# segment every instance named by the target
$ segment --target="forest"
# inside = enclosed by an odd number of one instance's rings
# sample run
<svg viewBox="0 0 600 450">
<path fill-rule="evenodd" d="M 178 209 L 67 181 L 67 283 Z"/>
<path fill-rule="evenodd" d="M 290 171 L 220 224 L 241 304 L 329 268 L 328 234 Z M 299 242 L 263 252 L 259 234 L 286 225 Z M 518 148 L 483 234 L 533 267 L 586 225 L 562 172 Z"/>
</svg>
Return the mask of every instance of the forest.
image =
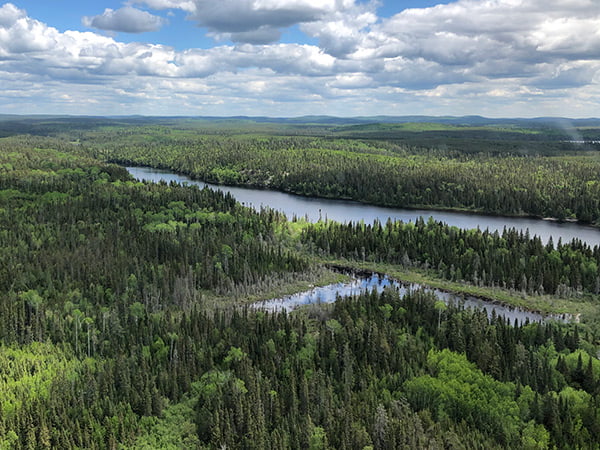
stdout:
<svg viewBox="0 0 600 450">
<path fill-rule="evenodd" d="M 598 225 L 600 221 L 600 165 L 597 144 L 572 144 L 553 130 L 452 126 L 436 124 L 408 124 L 385 127 L 381 125 L 335 127 L 328 129 L 303 128 L 290 130 L 247 125 L 243 126 L 232 124 L 211 125 L 207 130 L 199 125 L 184 127 L 168 126 L 106 127 L 81 133 L 78 144 L 92 156 L 106 161 L 132 165 L 144 165 L 168 169 L 216 184 L 245 185 L 274 189 L 306 196 L 350 199 L 380 206 L 462 210 L 498 215 L 544 217 L 578 221 Z"/>
<path fill-rule="evenodd" d="M 74 448 L 105 449 L 253 448 L 366 449 L 429 448 L 598 448 L 600 431 L 600 313 L 600 248 L 575 241 L 543 243 L 538 237 L 508 229 L 502 232 L 463 230 L 430 220 L 379 223 L 293 222 L 273 209 L 248 209 L 223 192 L 176 184 L 136 182 L 118 162 L 163 167 L 221 183 L 248 184 L 306 194 L 355 199 L 371 203 L 479 210 L 494 213 L 560 217 L 595 223 L 600 215 L 595 148 L 572 146 L 541 127 L 503 131 L 487 125 L 464 131 L 451 124 L 392 124 L 376 138 L 363 135 L 384 125 L 205 122 L 188 119 L 145 121 L 25 119 L 3 123 L 0 144 L 0 449 Z M 388 267 L 483 290 L 493 297 L 495 290 L 544 302 L 570 300 L 573 308 L 586 306 L 580 321 L 516 324 L 482 311 L 442 303 L 424 288 L 402 295 L 394 288 L 341 299 L 330 305 L 312 305 L 290 313 L 263 311 L 251 302 L 338 277 L 328 267 Z M 449 140 L 466 142 L 465 150 L 437 147 L 429 134 L 419 138 L 423 128 L 450 134 Z M 529 142 L 536 153 L 528 155 L 508 150 Z M 472 151 L 475 145 L 488 139 L 494 151 Z"/>
</svg>

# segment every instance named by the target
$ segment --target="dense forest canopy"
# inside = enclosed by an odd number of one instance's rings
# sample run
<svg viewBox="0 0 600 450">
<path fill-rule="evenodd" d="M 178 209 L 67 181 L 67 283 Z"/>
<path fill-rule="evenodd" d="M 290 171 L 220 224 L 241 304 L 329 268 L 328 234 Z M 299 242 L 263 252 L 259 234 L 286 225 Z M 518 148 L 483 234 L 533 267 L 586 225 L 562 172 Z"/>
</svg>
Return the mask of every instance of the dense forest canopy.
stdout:
<svg viewBox="0 0 600 450">
<path fill-rule="evenodd" d="M 595 224 L 600 220 L 600 163 L 597 144 L 572 143 L 573 137 L 596 137 L 593 127 L 575 133 L 545 124 L 527 128 L 517 123 L 474 125 L 460 125 L 441 123 L 368 124 L 326 126 L 320 123 L 300 125 L 225 121 L 193 121 L 189 119 L 169 124 L 139 123 L 135 126 L 112 124 L 95 128 L 90 125 L 66 136 L 56 129 L 54 134 L 65 139 L 75 136 L 82 151 L 106 161 L 168 168 L 209 182 L 264 187 L 310 196 L 351 199 L 384 206 L 467 210 L 491 214 L 518 215 L 572 219 Z M 42 133 L 53 126 L 40 127 Z"/>
<path fill-rule="evenodd" d="M 116 119 L 22 119 L 20 124 L 11 118 L 0 127 L 7 135 L 0 142 L 0 448 L 376 448 L 597 448 L 600 431 L 600 315 L 598 309 L 600 250 L 577 241 L 549 243 L 513 230 L 497 233 L 458 229 L 433 221 L 351 224 L 289 222 L 277 211 L 245 208 L 228 195 L 197 187 L 135 182 L 115 161 L 170 168 L 214 181 L 265 186 L 312 195 L 355 198 L 373 203 L 473 209 L 514 214 L 553 215 L 593 222 L 598 219 L 598 163 L 593 148 L 572 147 L 541 127 L 517 129 L 474 152 L 484 133 L 506 133 L 498 124 L 475 125 L 476 139 L 453 124 L 424 125 L 253 123 L 210 123 L 188 119 L 123 123 Z M 320 282 L 329 273 L 323 264 L 386 268 L 428 280 L 471 287 L 492 298 L 498 293 L 547 304 L 549 310 L 568 299 L 572 312 L 586 309 L 580 323 L 531 323 L 516 325 L 481 312 L 443 304 L 423 289 L 403 296 L 393 289 L 340 300 L 329 306 L 316 305 L 290 314 L 261 311 L 248 302 L 294 289 L 298 282 Z M 455 133 L 466 149 L 436 147 L 429 133 Z M 530 141 L 536 155 L 509 150 Z M 366 137 L 373 130 L 386 128 L 386 135 Z"/>
</svg>

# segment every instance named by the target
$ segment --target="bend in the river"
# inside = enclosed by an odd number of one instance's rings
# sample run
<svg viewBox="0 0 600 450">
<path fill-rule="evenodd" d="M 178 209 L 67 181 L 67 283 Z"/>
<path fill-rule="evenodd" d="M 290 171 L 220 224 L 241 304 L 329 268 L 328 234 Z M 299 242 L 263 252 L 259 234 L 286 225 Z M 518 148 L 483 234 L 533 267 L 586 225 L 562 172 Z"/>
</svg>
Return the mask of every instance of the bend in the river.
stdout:
<svg viewBox="0 0 600 450">
<path fill-rule="evenodd" d="M 385 224 L 389 217 L 393 220 L 414 221 L 419 217 L 430 218 L 464 229 L 476 228 L 502 232 L 505 227 L 523 231 L 529 230 L 531 236 L 537 235 L 546 243 L 551 236 L 556 244 L 560 238 L 564 242 L 569 242 L 576 238 L 593 247 L 600 244 L 600 230 L 593 227 L 575 223 L 562 223 L 537 219 L 482 215 L 470 213 L 428 210 L 416 210 L 380 207 L 351 201 L 306 197 L 270 190 L 216 185 L 194 180 L 184 175 L 148 167 L 126 167 L 130 174 L 138 180 L 159 181 L 186 183 L 219 190 L 230 193 L 242 204 L 258 209 L 265 206 L 281 211 L 290 219 L 294 217 L 305 218 L 312 222 L 328 219 L 343 222 L 360 222 L 371 223 L 376 219 Z"/>
</svg>

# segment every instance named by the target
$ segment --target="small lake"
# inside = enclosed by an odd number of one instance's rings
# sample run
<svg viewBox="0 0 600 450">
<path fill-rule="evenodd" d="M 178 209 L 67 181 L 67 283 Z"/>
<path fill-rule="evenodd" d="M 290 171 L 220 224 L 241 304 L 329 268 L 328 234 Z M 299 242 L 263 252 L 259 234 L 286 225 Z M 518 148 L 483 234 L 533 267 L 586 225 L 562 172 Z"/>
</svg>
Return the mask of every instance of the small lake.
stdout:
<svg viewBox="0 0 600 450">
<path fill-rule="evenodd" d="M 398 290 L 402 297 L 409 292 L 421 289 L 419 284 L 406 284 L 375 274 L 370 276 L 358 277 L 348 283 L 338 283 L 320 287 L 316 287 L 308 291 L 270 300 L 259 302 L 252 304 L 257 308 L 272 311 L 291 311 L 299 307 L 314 304 L 334 303 L 338 298 L 358 295 L 365 291 L 370 292 L 374 290 L 380 293 L 387 287 L 392 287 Z M 425 292 L 431 292 L 440 300 L 448 304 L 457 305 L 461 304 L 466 308 L 484 309 L 490 318 L 493 314 L 506 318 L 512 324 L 517 323 L 522 324 L 526 322 L 538 322 L 548 319 L 563 321 L 568 320 L 564 316 L 544 316 L 538 313 L 493 303 L 479 298 L 468 296 L 461 296 L 436 289 L 426 288 Z"/>
<path fill-rule="evenodd" d="M 502 232 L 504 227 L 524 231 L 529 230 L 531 236 L 537 235 L 546 243 L 551 236 L 556 244 L 559 238 L 565 243 L 577 238 L 591 246 L 600 245 L 600 230 L 595 228 L 574 223 L 562 223 L 526 218 L 503 217 L 454 212 L 389 208 L 375 206 L 349 201 L 305 197 L 276 191 L 218 185 L 195 181 L 186 176 L 167 171 L 146 167 L 126 167 L 130 174 L 138 180 L 176 182 L 205 187 L 230 193 L 238 202 L 256 209 L 266 206 L 281 211 L 290 219 L 294 217 L 305 218 L 312 222 L 329 219 L 341 222 L 358 222 L 373 223 L 376 219 L 385 224 L 389 217 L 393 220 L 414 221 L 419 217 L 430 218 L 464 229 L 478 228 Z"/>
</svg>

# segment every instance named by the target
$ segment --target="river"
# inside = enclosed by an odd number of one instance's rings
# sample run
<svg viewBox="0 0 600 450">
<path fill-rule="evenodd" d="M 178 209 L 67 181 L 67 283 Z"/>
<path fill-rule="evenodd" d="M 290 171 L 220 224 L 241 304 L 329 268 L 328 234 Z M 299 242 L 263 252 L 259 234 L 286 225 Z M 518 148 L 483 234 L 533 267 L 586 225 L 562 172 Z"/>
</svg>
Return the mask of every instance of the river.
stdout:
<svg viewBox="0 0 600 450">
<path fill-rule="evenodd" d="M 290 219 L 294 217 L 305 218 L 312 222 L 329 219 L 341 222 L 360 222 L 371 223 L 376 219 L 385 224 L 389 217 L 393 220 L 414 221 L 419 217 L 430 218 L 464 229 L 478 228 L 501 232 L 504 227 L 524 231 L 529 230 L 531 236 L 537 235 L 546 243 L 551 236 L 556 244 L 559 238 L 565 243 L 577 238 L 591 246 L 600 245 L 600 229 L 575 223 L 565 223 L 527 218 L 502 217 L 465 213 L 428 210 L 389 208 L 374 206 L 351 201 L 326 199 L 306 197 L 268 190 L 218 185 L 193 180 L 186 176 L 163 170 L 146 167 L 126 167 L 130 174 L 138 180 L 159 181 L 186 183 L 230 193 L 242 204 L 258 209 L 265 206 L 281 211 Z"/>
</svg>

